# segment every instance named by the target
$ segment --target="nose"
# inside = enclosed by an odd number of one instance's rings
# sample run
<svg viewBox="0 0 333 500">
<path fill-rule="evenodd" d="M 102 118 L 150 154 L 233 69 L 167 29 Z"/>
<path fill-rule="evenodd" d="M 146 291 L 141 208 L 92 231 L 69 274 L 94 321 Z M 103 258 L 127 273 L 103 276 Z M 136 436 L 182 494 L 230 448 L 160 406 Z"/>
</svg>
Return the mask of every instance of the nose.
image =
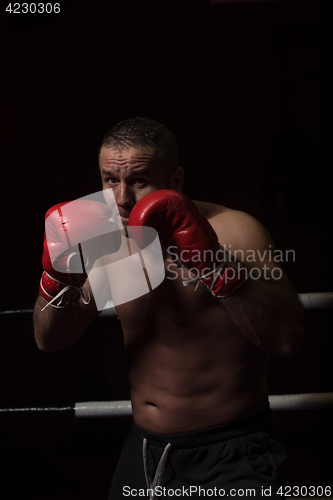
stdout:
<svg viewBox="0 0 333 500">
<path fill-rule="evenodd" d="M 127 183 L 123 182 L 121 182 L 116 190 L 116 192 L 114 193 L 117 205 L 121 208 L 127 212 L 124 214 L 120 214 L 125 216 L 129 214 L 130 210 L 132 209 L 135 204 L 135 198 L 131 188 Z"/>
</svg>

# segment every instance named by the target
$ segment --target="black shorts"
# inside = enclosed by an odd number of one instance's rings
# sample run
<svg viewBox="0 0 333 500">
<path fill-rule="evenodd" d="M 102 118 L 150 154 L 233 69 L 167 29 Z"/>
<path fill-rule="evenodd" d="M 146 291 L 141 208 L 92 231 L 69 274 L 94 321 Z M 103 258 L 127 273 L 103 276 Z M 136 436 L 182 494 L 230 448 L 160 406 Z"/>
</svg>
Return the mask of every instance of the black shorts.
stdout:
<svg viewBox="0 0 333 500">
<path fill-rule="evenodd" d="M 148 432 L 133 424 L 121 454 L 113 479 L 109 500 L 121 500 L 127 498 L 165 499 L 174 498 L 221 498 L 229 496 L 235 498 L 274 498 L 277 490 L 280 485 L 279 468 L 286 455 L 280 432 L 269 406 L 255 414 L 234 423 L 193 432 L 168 435 L 161 435 Z M 155 477 L 155 497 L 152 486 Z M 156 484 L 156 472 L 160 477 Z M 164 458 L 160 460 L 164 452 Z"/>
</svg>

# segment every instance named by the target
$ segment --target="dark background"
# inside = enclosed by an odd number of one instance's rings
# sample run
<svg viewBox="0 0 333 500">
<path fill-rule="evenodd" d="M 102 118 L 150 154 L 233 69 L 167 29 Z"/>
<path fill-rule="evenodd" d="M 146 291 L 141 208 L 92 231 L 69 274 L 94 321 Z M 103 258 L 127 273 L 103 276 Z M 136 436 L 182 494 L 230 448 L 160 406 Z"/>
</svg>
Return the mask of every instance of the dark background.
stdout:
<svg viewBox="0 0 333 500">
<path fill-rule="evenodd" d="M 186 176 L 185 193 L 192 198 L 213 202 L 249 212 L 267 227 L 280 250 L 295 249 L 296 259 L 283 265 L 299 293 L 332 291 L 330 267 L 331 213 L 328 99 L 329 37 L 328 3 L 320 0 L 253 1 L 210 4 L 208 0 L 134 1 L 62 1 L 60 15 L 15 15 L 4 12 L 9 2 L 2 2 L 0 19 L 1 103 L 0 139 L 2 223 L 4 234 L 1 247 L 2 265 L 1 310 L 32 307 L 38 291 L 45 211 L 57 202 L 74 199 L 101 189 L 96 156 L 104 132 L 109 125 L 132 116 L 147 116 L 166 124 L 179 139 Z M 106 498 L 114 468 L 129 422 L 110 420 L 35 419 L 2 419 L 0 427 L 0 475 L 5 498 L 74 499 L 97 500 Z M 0 349 L 1 407 L 67 405 L 80 401 L 128 399 L 128 391 L 123 368 L 122 335 L 117 319 L 98 319 L 75 345 L 59 353 L 41 354 L 35 346 L 30 318 L 1 323 Z M 305 345 L 290 359 L 272 355 L 269 377 L 270 395 L 332 391 L 330 338 L 332 311 L 307 311 Z M 277 413 L 290 456 L 284 471 L 286 485 L 331 485 L 332 472 L 324 456 L 332 444 L 332 410 Z"/>
</svg>

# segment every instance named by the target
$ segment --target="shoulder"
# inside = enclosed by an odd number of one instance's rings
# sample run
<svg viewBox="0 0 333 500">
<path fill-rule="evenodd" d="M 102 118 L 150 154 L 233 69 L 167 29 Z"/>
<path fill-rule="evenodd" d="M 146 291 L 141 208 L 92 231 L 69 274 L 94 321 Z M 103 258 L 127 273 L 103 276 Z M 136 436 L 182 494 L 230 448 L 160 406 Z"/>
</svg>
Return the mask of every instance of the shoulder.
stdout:
<svg viewBox="0 0 333 500">
<path fill-rule="evenodd" d="M 273 247 L 274 243 L 268 231 L 257 219 L 245 212 L 228 208 L 221 205 L 197 201 L 194 202 L 201 212 L 208 220 L 218 236 L 220 244 L 231 250 L 244 249 L 254 249 L 267 248 L 267 246 Z"/>
</svg>

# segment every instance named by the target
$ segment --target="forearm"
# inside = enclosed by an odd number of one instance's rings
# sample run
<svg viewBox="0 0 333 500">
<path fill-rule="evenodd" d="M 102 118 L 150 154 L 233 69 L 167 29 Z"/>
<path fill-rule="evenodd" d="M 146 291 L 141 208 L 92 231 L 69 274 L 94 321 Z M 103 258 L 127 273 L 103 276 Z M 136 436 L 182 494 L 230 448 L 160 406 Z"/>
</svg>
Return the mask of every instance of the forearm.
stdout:
<svg viewBox="0 0 333 500">
<path fill-rule="evenodd" d="M 249 340 L 260 348 L 285 356 L 291 355 L 301 346 L 304 330 L 304 311 L 295 291 L 289 286 L 282 286 L 278 281 L 249 278 L 245 284 L 234 294 L 220 301 L 234 323 Z"/>
<path fill-rule="evenodd" d="M 93 319 L 97 316 L 98 312 L 89 281 L 87 277 L 93 266 L 101 269 L 102 277 L 100 286 L 107 297 L 109 288 L 107 277 L 98 263 L 99 259 L 118 251 L 121 244 L 121 234 L 116 223 L 111 220 L 113 211 L 108 205 L 92 199 L 82 199 L 71 202 L 59 203 L 48 210 L 45 217 L 45 235 L 42 260 L 43 272 L 39 288 L 39 296 L 34 307 L 34 329 L 37 346 L 43 351 L 54 351 L 63 349 L 74 343 L 82 334 Z M 84 243 L 83 248 L 80 242 Z"/>
<path fill-rule="evenodd" d="M 82 334 L 84 329 L 80 316 L 82 305 L 80 302 L 61 309 L 56 309 L 50 306 L 41 311 L 47 302 L 39 295 L 35 303 L 33 319 L 34 321 L 34 334 L 36 343 L 39 349 L 44 352 L 49 352 L 61 350 L 73 344 Z"/>
</svg>

